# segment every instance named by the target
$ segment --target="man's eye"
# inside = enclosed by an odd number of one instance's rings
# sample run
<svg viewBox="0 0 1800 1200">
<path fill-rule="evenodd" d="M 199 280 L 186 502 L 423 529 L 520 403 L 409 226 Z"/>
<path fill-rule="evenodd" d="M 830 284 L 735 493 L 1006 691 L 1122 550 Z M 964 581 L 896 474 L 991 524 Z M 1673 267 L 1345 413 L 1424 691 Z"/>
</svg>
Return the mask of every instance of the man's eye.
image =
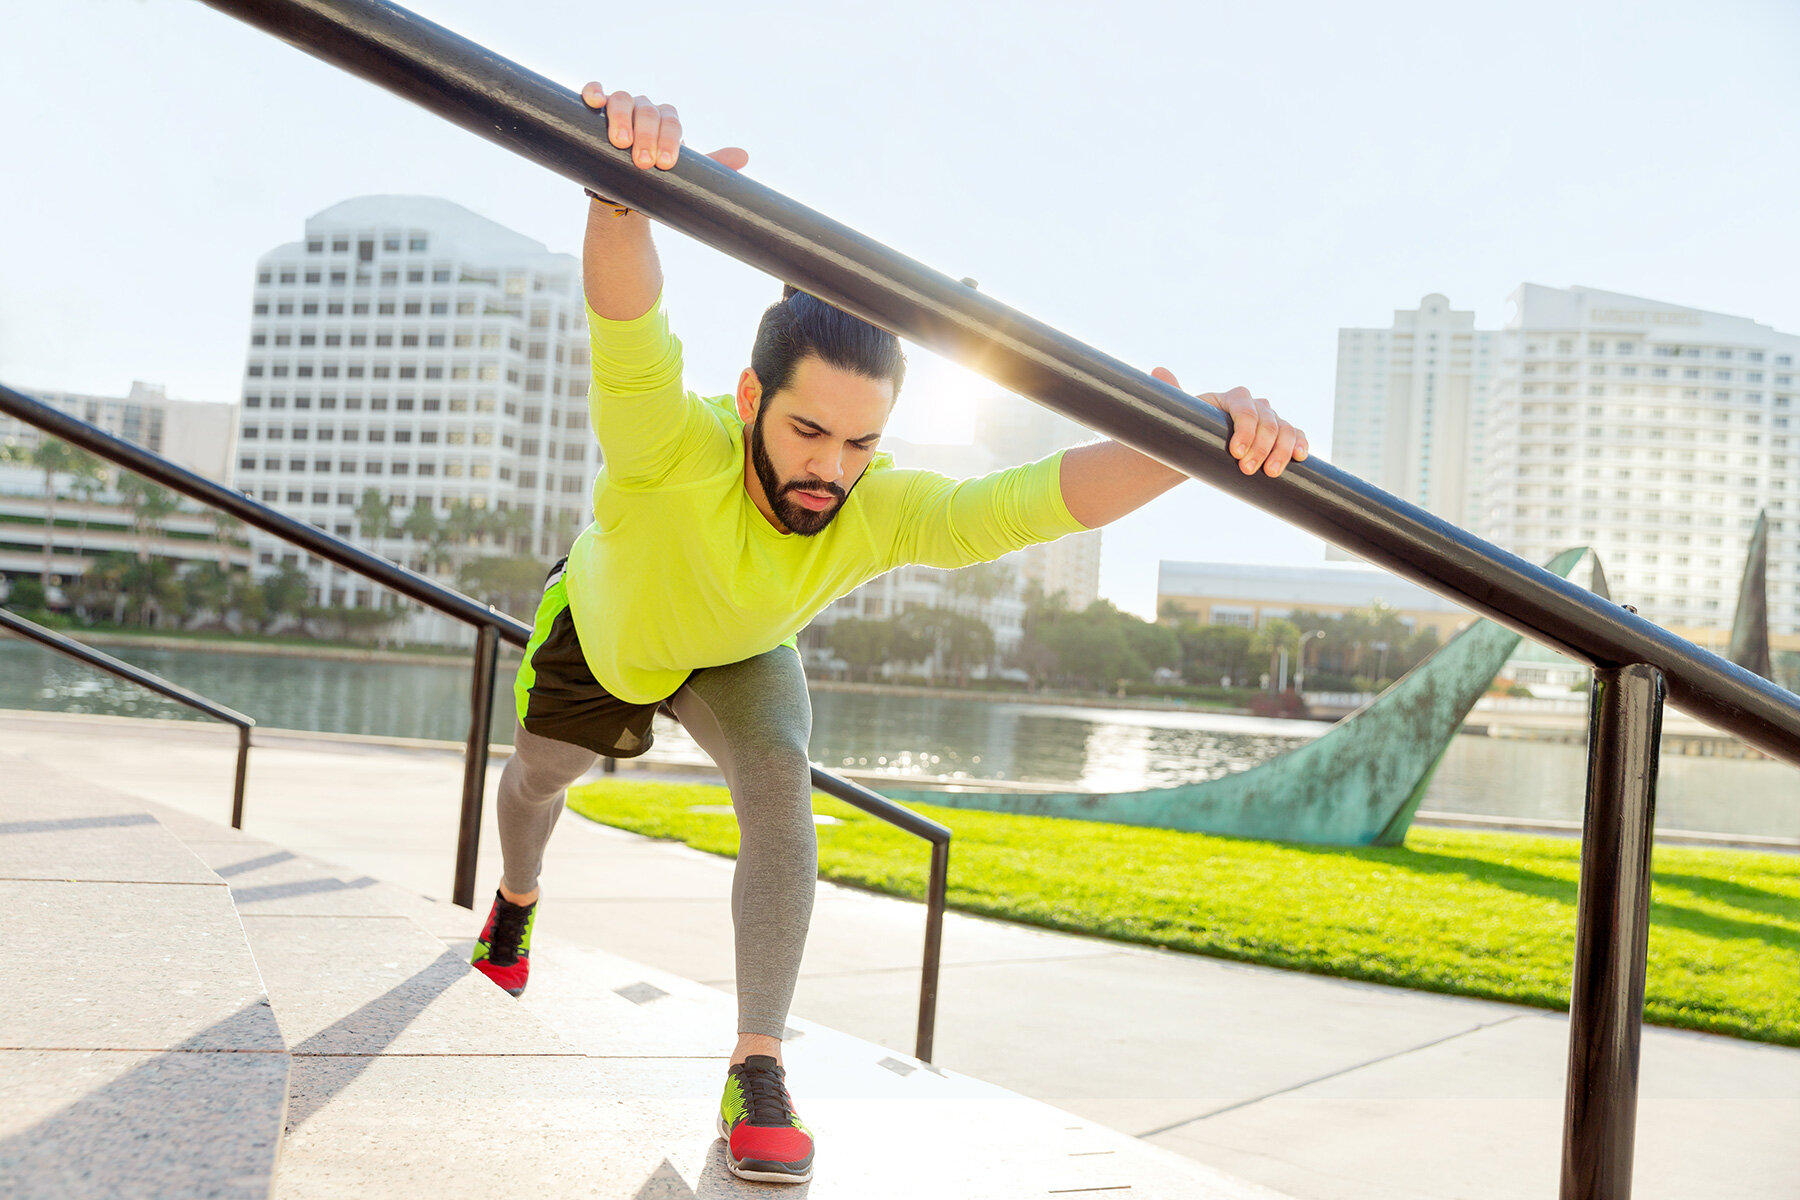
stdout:
<svg viewBox="0 0 1800 1200">
<path fill-rule="evenodd" d="M 795 432 L 804 439 L 814 439 L 822 435 L 817 431 L 799 427 L 795 427 Z"/>
</svg>

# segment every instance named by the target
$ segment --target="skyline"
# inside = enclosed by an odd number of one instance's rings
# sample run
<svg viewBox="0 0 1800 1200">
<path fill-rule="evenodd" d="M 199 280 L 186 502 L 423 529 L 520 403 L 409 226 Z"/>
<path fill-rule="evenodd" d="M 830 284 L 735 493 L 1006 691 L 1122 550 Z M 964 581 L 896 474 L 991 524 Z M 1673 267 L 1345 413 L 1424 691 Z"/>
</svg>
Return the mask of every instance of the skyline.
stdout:
<svg viewBox="0 0 1800 1200">
<path fill-rule="evenodd" d="M 1191 392 L 1245 382 L 1306 429 L 1318 455 L 1330 457 L 1336 330 L 1380 326 L 1433 291 L 1499 329 L 1506 294 L 1521 283 L 1582 284 L 1800 330 L 1800 303 L 1771 264 L 1800 262 L 1800 239 L 1787 212 L 1800 171 L 1781 113 L 1796 111 L 1800 12 L 1768 2 L 1719 6 L 1701 26 L 1679 5 L 1616 12 L 1541 4 L 1487 19 L 1395 4 L 1352 14 L 1314 6 L 1312 22 L 1215 6 L 1118 5 L 1102 31 L 1075 5 L 1048 5 L 1023 16 L 938 3 L 878 17 L 804 4 L 750 12 L 703 4 L 667 5 L 682 42 L 643 48 L 607 36 L 602 14 L 559 3 L 504 14 L 449 0 L 411 7 L 573 88 L 592 77 L 679 105 L 691 146 L 746 145 L 758 180 L 1137 366 L 1169 365 Z M 0 382 L 122 396 L 134 378 L 164 384 L 173 398 L 229 401 L 240 393 L 255 257 L 298 237 L 306 217 L 354 194 L 439 194 L 562 252 L 577 252 L 583 201 L 571 185 L 208 8 L 172 0 L 85 0 L 44 10 L 1 2 L 0 99 L 36 117 L 5 134 L 6 160 L 30 162 L 33 187 L 8 189 L 0 210 Z M 1106 529 L 1100 592 L 1133 612 L 1152 613 L 1158 560 L 1321 563 L 1322 543 L 1197 483 Z M 727 391 L 743 362 L 757 314 L 777 293 L 773 281 L 665 230 L 658 237 L 694 389 Z M 889 432 L 914 442 L 967 440 L 966 401 L 993 388 L 913 347 L 909 384 Z M 852 102 L 812 104 L 821 91 Z"/>
</svg>

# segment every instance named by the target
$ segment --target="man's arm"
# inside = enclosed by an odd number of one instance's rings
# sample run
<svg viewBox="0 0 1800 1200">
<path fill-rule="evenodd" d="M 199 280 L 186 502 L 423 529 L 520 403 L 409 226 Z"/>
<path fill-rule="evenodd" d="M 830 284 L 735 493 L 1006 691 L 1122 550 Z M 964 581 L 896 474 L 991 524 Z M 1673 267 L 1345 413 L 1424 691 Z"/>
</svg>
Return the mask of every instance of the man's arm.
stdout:
<svg viewBox="0 0 1800 1200">
<path fill-rule="evenodd" d="M 1063 498 L 1071 516 L 1089 529 L 1109 523 L 1139 508 L 1187 478 L 1185 474 L 1120 443 L 1109 441 L 1075 447 L 1065 452 L 1059 469 Z M 1203 393 L 1198 397 L 1228 412 L 1233 427 L 1230 449 L 1246 476 L 1261 470 L 1271 477 L 1278 477 L 1289 461 L 1304 460 L 1308 454 L 1306 435 L 1276 415 L 1266 400 L 1255 398 L 1242 386 L 1223 394 Z M 1151 373 L 1165 383 L 1180 386 L 1171 372 L 1159 367 Z"/>
<path fill-rule="evenodd" d="M 633 210 L 620 214 L 616 205 L 591 200 L 583 253 L 583 278 L 587 302 L 599 316 L 614 320 L 631 321 L 648 313 L 662 292 L 663 276 L 647 217 Z M 681 148 L 681 125 L 676 109 L 623 91 L 607 94 L 597 82 L 589 82 L 582 90 L 582 99 L 592 108 L 606 110 L 609 140 L 620 149 L 632 149 L 633 164 L 642 169 L 670 169 L 676 164 Z M 741 148 L 725 148 L 708 156 L 735 170 L 741 170 L 749 158 Z"/>
</svg>

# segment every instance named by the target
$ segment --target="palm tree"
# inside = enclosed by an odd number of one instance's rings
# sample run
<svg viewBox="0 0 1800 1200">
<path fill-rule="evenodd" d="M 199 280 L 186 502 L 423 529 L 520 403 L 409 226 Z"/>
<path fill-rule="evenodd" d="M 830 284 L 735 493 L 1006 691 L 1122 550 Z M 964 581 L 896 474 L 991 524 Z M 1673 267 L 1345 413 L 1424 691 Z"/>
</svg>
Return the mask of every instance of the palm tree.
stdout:
<svg viewBox="0 0 1800 1200">
<path fill-rule="evenodd" d="M 440 520 L 428 504 L 418 504 L 410 510 L 400 528 L 424 553 L 424 557 L 434 571 L 442 571 L 449 562 L 448 545 L 449 533 L 446 523 Z"/>
<path fill-rule="evenodd" d="M 370 550 L 378 552 L 376 544 L 379 539 L 390 536 L 392 525 L 390 508 L 385 498 L 377 488 L 366 488 L 361 496 L 355 514 L 360 534 L 369 541 Z"/>
<path fill-rule="evenodd" d="M 85 534 L 89 518 L 89 510 L 96 496 L 105 491 L 111 484 L 112 468 L 107 462 L 87 452 L 77 450 L 69 484 L 81 502 L 78 518 L 77 558 L 85 563 Z"/>
<path fill-rule="evenodd" d="M 515 507 L 504 510 L 496 510 L 494 516 L 495 536 L 505 544 L 507 553 L 513 555 L 529 555 L 529 542 L 532 525 L 531 513 L 525 509 Z"/>
<path fill-rule="evenodd" d="M 142 564 L 150 561 L 150 538 L 162 533 L 163 522 L 179 509 L 179 502 L 173 493 L 132 473 L 126 473 L 120 479 L 118 489 L 131 511 L 133 531 L 138 540 L 137 560 Z"/>
<path fill-rule="evenodd" d="M 231 543 L 237 539 L 243 527 L 243 521 L 225 510 L 217 508 L 208 508 L 208 514 L 219 550 L 218 564 L 222 572 L 228 572 L 230 567 L 229 555 Z"/>
<path fill-rule="evenodd" d="M 28 447 L 10 441 L 5 445 L 3 461 L 24 464 L 43 471 L 45 482 L 44 493 L 46 502 L 44 556 L 41 581 L 47 593 L 52 583 L 53 565 L 52 560 L 55 532 L 56 503 L 58 499 L 55 475 L 72 470 L 76 461 L 76 451 L 64 441 L 41 434 L 35 445 Z"/>
<path fill-rule="evenodd" d="M 476 508 L 467 501 L 458 499 L 450 501 L 447 507 L 446 523 L 451 542 L 465 552 L 476 547 L 485 534 L 487 517 L 484 510 Z"/>
</svg>

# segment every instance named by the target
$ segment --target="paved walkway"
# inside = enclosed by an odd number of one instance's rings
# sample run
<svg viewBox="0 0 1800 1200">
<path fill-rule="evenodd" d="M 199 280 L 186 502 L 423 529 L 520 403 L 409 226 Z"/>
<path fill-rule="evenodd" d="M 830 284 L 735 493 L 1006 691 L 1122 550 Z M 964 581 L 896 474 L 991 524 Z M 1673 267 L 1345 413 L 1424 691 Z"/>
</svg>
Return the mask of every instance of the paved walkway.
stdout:
<svg viewBox="0 0 1800 1200">
<path fill-rule="evenodd" d="M 1556 1192 L 1567 1022 L 1553 1013 L 1273 970 L 1041 931 L 952 913 L 947 919 L 936 1060 L 946 1067 L 1040 1099 L 1297 1198 L 1536 1200 Z M 432 896 L 449 894 L 461 771 L 460 752 L 260 732 L 251 757 L 248 833 Z M 1800 1051 L 1653 1028 L 1644 1037 L 1636 1190 L 1638 1200 L 1786 1200 L 1796 1194 L 1800 1165 Z M 603 949 L 721 989 L 731 988 L 729 861 L 568 817 L 548 853 L 539 943 Z M 908 1053 L 913 1045 L 922 906 L 822 884 L 794 1014 Z M 232 733 L 191 724 L 0 713 L 0 746 L 218 821 L 229 815 Z M 499 869 L 491 813 L 483 842 L 480 889 L 490 889 Z"/>
</svg>

